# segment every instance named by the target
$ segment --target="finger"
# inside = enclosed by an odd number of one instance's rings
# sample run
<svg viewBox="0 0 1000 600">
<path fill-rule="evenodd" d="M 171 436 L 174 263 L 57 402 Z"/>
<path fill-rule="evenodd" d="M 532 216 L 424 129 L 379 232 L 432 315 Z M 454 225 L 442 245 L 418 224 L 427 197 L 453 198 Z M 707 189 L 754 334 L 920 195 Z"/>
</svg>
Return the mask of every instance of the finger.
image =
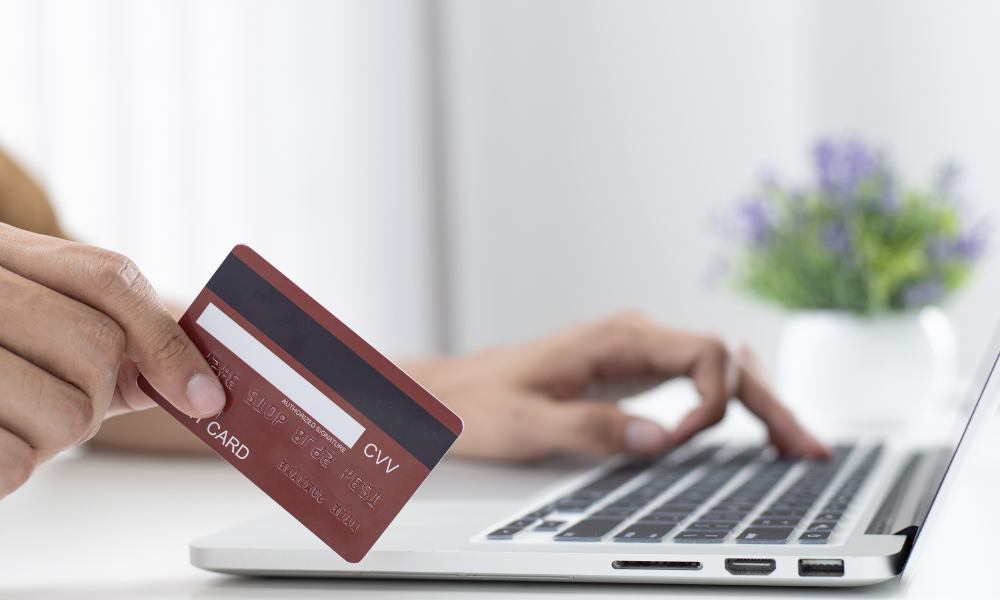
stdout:
<svg viewBox="0 0 1000 600">
<path fill-rule="evenodd" d="M 96 412 L 103 414 L 111 395 L 125 343 L 124 332 L 111 318 L 88 306 L 8 271 L 0 267 L 0 301 L 4 318 L 0 319 L 0 346 L 82 391 L 92 400 Z"/>
<path fill-rule="evenodd" d="M 171 317 L 151 286 L 133 262 L 124 256 L 109 251 L 28 233 L 8 226 L 0 226 L 0 266 L 87 305 L 111 317 L 125 332 L 125 354 L 133 360 L 155 389 L 181 411 L 191 416 L 206 417 L 220 412 L 226 403 L 223 388 L 198 350 Z"/>
<path fill-rule="evenodd" d="M 144 410 L 157 406 L 156 402 L 147 396 L 137 385 L 137 378 L 140 373 L 137 365 L 127 356 L 123 356 L 119 370 L 116 387 L 108 409 L 105 415 L 105 419 L 129 412 Z"/>
<path fill-rule="evenodd" d="M 688 414 L 673 432 L 672 443 L 679 446 L 699 432 L 720 422 L 725 415 L 732 385 L 727 380 L 727 367 L 732 364 L 740 365 L 735 394 L 749 410 L 762 420 L 768 428 L 771 443 L 783 454 L 791 456 L 804 456 L 822 458 L 829 456 L 829 450 L 802 428 L 789 410 L 782 405 L 763 376 L 763 372 L 753 354 L 745 349 L 740 349 L 738 359 L 733 362 L 725 346 L 721 341 L 705 337 L 703 350 L 696 355 L 690 374 L 703 402 Z"/>
<path fill-rule="evenodd" d="M 111 318 L 88 306 L 0 268 L 0 306 L 4 307 L 4 319 L 0 319 L 0 345 L 56 377 L 76 387 L 88 395 L 98 415 L 110 416 L 131 410 L 140 410 L 155 405 L 135 384 L 139 371 L 134 362 L 122 355 L 125 345 L 125 334 Z"/>
<path fill-rule="evenodd" d="M 512 368 L 525 372 L 524 383 L 561 399 L 608 397 L 613 399 L 641 388 L 648 388 L 670 378 L 687 373 L 694 353 L 698 350 L 697 336 L 664 328 L 639 314 L 628 312 L 600 321 L 579 325 L 531 344 L 524 349 L 522 361 Z"/>
<path fill-rule="evenodd" d="M 604 321 L 580 326 L 541 343 L 542 350 L 529 358 L 537 364 L 537 387 L 560 399 L 592 389 L 594 381 L 646 381 L 663 380 L 682 375 L 691 377 L 703 402 L 686 417 L 670 437 L 672 445 L 679 445 L 700 431 L 719 422 L 724 415 L 728 398 L 726 391 L 726 346 L 719 339 L 666 328 L 638 314 L 625 313 Z"/>
<path fill-rule="evenodd" d="M 742 367 L 741 378 L 737 394 L 745 406 L 762 420 L 768 427 L 771 443 L 783 454 L 790 456 L 820 458 L 829 458 L 831 451 L 803 428 L 788 409 L 779 400 L 764 376 L 763 371 L 755 357 L 749 351 L 743 351 L 740 360 Z"/>
<path fill-rule="evenodd" d="M 671 442 L 676 446 L 683 444 L 699 432 L 720 422 L 725 416 L 729 397 L 726 379 L 727 356 L 724 344 L 711 338 L 703 338 L 700 342 L 700 348 L 691 358 L 690 366 L 687 374 L 691 379 L 701 399 L 701 403 L 687 414 L 671 434 Z"/>
<path fill-rule="evenodd" d="M 36 462 L 35 454 L 31 446 L 22 439 L 10 432 L 0 428 L 0 500 L 23 485 L 33 472 Z"/>
<path fill-rule="evenodd" d="M 35 460 L 39 463 L 45 462 L 62 450 L 85 441 L 95 433 L 100 423 L 90 398 L 79 389 L 52 375 L 5 349 L 0 348 L 0 413 L 0 429 L 8 432 L 27 443 L 34 453 Z"/>
<path fill-rule="evenodd" d="M 616 405 L 603 402 L 587 401 L 561 401 L 541 400 L 533 403 L 536 413 L 534 417 L 535 429 L 542 438 L 542 443 L 547 453 L 562 451 L 574 451 L 595 454 L 606 454 L 624 452 L 640 455 L 653 455 L 668 448 L 670 440 L 666 431 L 656 423 L 624 413 Z"/>
</svg>

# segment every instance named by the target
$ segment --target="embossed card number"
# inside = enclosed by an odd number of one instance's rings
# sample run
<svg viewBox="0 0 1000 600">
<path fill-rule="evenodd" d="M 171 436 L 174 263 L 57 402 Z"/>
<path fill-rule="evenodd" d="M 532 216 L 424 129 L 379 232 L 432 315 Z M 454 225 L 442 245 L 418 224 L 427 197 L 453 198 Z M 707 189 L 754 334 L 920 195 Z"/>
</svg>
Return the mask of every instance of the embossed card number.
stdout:
<svg viewBox="0 0 1000 600">
<path fill-rule="evenodd" d="M 212 419 L 192 419 L 177 411 L 140 376 L 138 385 L 153 399 L 350 563 L 362 559 L 462 431 L 461 419 L 245 245 L 235 247 L 179 322 L 201 351 L 227 392 L 226 409 Z"/>
</svg>

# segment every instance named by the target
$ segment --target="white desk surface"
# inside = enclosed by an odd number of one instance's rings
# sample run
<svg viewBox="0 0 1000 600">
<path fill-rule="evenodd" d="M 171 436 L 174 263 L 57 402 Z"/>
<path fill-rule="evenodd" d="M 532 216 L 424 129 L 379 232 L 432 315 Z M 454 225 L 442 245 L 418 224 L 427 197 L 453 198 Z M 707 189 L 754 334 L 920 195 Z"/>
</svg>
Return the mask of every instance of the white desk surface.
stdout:
<svg viewBox="0 0 1000 600">
<path fill-rule="evenodd" d="M 220 459 L 141 457 L 77 451 L 41 468 L 26 486 L 0 503 L 0 598 L 11 600 L 53 598 L 81 599 L 282 598 L 382 599 L 387 598 L 521 598 L 581 597 L 595 600 L 633 596 L 817 598 L 821 597 L 1000 598 L 994 575 L 1000 570 L 1000 534 L 994 528 L 1000 495 L 1000 421 L 993 419 L 973 457 L 962 471 L 951 507 L 934 536 L 915 578 L 906 586 L 895 582 L 865 588 L 843 589 L 759 588 L 543 583 L 252 579 L 219 575 L 199 570 L 188 563 L 188 542 L 273 509 L 276 505 Z M 485 494 L 509 498 L 528 493 L 574 464 L 566 459 L 524 468 L 525 489 L 488 489 L 461 485 L 472 470 L 517 468 L 447 459 L 418 493 L 430 497 L 459 497 Z"/>
</svg>

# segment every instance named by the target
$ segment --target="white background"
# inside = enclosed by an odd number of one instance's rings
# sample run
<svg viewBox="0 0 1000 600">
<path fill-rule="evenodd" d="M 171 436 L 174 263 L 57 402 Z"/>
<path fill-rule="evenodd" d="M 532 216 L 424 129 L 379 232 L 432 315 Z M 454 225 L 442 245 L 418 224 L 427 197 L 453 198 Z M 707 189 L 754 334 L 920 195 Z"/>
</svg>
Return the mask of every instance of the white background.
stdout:
<svg viewBox="0 0 1000 600">
<path fill-rule="evenodd" d="M 1000 215 L 1000 35 L 1000 5 L 986 0 L 861 1 L 708 0 L 695 2 L 529 0 L 324 2 L 88 2 L 0 0 L 0 142 L 46 185 L 70 233 L 82 240 L 119 250 L 135 258 L 165 296 L 185 302 L 200 288 L 232 243 L 247 241 L 378 347 L 395 354 L 474 348 L 531 337 L 571 322 L 636 307 L 672 324 L 740 335 L 772 363 L 782 314 L 706 282 L 712 255 L 723 247 L 708 223 L 768 168 L 804 182 L 810 145 L 822 134 L 857 134 L 886 148 L 910 181 L 925 182 L 938 162 L 952 157 L 966 168 L 966 193 L 984 214 Z M 997 319 L 1000 255 L 993 251 L 970 286 L 947 307 L 965 344 L 966 372 Z"/>
</svg>

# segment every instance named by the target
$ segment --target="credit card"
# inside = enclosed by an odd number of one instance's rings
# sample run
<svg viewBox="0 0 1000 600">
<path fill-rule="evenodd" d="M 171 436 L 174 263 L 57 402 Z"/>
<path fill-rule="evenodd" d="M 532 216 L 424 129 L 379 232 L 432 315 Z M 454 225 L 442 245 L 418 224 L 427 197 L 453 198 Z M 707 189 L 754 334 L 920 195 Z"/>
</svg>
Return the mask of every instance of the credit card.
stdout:
<svg viewBox="0 0 1000 600">
<path fill-rule="evenodd" d="M 347 561 L 360 562 L 462 432 L 463 424 L 459 417 L 247 246 L 235 247 L 179 322 L 222 382 L 227 398 L 225 409 L 214 418 L 194 419 L 178 411 L 140 375 L 138 382 L 141 389 Z"/>
</svg>

